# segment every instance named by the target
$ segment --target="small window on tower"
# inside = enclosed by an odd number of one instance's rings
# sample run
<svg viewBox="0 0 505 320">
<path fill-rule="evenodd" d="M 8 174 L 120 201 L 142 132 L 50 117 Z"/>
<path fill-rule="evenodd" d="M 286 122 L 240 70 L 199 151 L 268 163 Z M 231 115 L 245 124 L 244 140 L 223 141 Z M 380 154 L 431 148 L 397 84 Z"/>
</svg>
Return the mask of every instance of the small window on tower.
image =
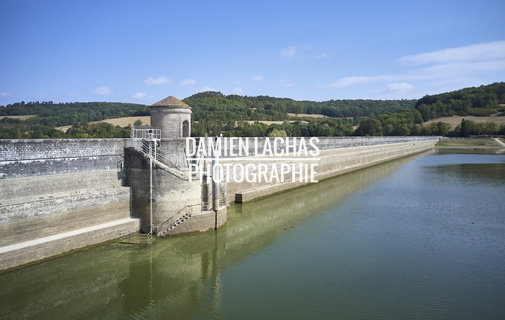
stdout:
<svg viewBox="0 0 505 320">
<path fill-rule="evenodd" d="M 190 134 L 189 129 L 189 123 L 186 119 L 183 123 L 182 128 L 182 136 L 185 137 L 189 137 Z"/>
</svg>

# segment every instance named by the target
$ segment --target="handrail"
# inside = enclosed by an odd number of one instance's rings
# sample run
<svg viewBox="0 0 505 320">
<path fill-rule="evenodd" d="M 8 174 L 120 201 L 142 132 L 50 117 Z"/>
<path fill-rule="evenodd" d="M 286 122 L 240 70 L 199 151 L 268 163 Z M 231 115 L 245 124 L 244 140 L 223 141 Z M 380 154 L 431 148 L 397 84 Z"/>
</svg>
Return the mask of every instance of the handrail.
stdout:
<svg viewBox="0 0 505 320">
<path fill-rule="evenodd" d="M 188 180 L 188 176 L 184 174 L 184 168 L 179 165 L 171 160 L 165 157 L 158 152 L 157 151 L 154 157 L 150 154 L 149 141 L 142 139 L 132 139 L 134 149 L 138 151 L 148 159 L 152 158 L 155 165 L 173 174 L 179 178 L 184 180 Z"/>
<path fill-rule="evenodd" d="M 161 129 L 154 129 L 150 128 L 140 129 L 133 127 L 131 131 L 131 133 L 130 137 L 133 139 L 141 139 L 146 140 L 144 139 L 155 140 L 160 140 L 161 138 Z"/>
<path fill-rule="evenodd" d="M 192 212 L 191 208 L 197 206 L 201 206 L 201 204 L 194 204 L 192 205 L 186 205 L 175 214 L 171 217 L 161 223 L 157 229 L 159 230 L 163 229 L 162 226 L 172 221 L 172 222 L 166 229 L 162 231 L 158 231 L 158 236 L 162 236 L 164 234 L 169 230 L 170 230 L 170 227 L 177 225 L 177 221 L 181 218 L 186 214 L 188 214 L 190 218 Z M 188 211 L 189 209 L 189 212 L 185 212 Z"/>
</svg>

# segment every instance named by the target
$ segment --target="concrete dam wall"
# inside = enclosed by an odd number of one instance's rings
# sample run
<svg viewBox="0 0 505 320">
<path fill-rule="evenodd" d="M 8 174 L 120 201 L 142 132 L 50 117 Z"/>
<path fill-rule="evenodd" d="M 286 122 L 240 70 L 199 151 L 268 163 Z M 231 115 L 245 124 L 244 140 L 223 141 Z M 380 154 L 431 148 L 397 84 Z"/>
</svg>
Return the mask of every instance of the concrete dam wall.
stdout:
<svg viewBox="0 0 505 320">
<path fill-rule="evenodd" d="M 137 231 L 139 227 L 139 220 L 130 218 L 130 188 L 122 186 L 121 173 L 117 168 L 123 157 L 124 139 L 76 139 L 74 140 L 0 140 L 0 270 L 9 268 L 63 253 L 71 250 L 106 241 Z"/>
<path fill-rule="evenodd" d="M 211 201 L 212 185 L 209 180 L 188 181 L 187 168 L 188 163 L 182 141 L 170 139 L 161 139 L 158 153 L 168 159 L 164 165 L 157 160 L 153 162 L 152 202 L 150 204 L 149 183 L 150 165 L 147 157 L 133 147 L 130 139 L 73 139 L 69 140 L 0 140 L 0 270 L 7 269 L 139 231 L 147 232 L 150 226 L 154 226 L 154 234 L 171 235 L 215 229 L 226 222 L 226 209 L 213 210 Z M 439 137 L 386 137 L 346 138 L 319 138 L 318 145 L 319 151 L 315 179 L 321 180 L 362 168 L 427 150 L 433 147 Z M 283 182 L 238 182 L 231 176 L 227 185 L 221 186 L 225 192 L 221 194 L 222 206 L 234 201 L 242 202 L 298 187 L 309 182 L 293 181 L 287 173 Z M 248 158 L 245 162 L 253 164 L 265 163 L 265 159 Z M 311 159 L 298 161 L 295 156 L 292 161 L 300 163 L 314 163 Z M 150 220 L 148 213 L 151 204 L 155 214 Z M 278 162 L 268 160 L 269 170 Z M 167 221 L 171 224 L 170 228 L 161 229 L 168 226 Z"/>
<path fill-rule="evenodd" d="M 310 164 L 314 164 L 314 180 L 319 181 L 349 172 L 431 149 L 438 140 L 438 137 L 330 137 L 320 137 L 316 143 L 319 151 L 315 161 L 304 156 L 290 157 L 288 162 L 299 167 L 304 164 L 306 170 Z M 309 183 L 299 176 L 293 177 L 292 173 L 286 173 L 281 182 L 273 181 L 249 183 L 247 181 L 237 182 L 232 178 L 228 184 L 227 189 L 228 202 L 244 202 L 301 186 Z M 275 166 L 283 165 L 287 162 L 282 157 L 278 162 L 272 157 L 267 161 L 268 167 L 267 171 L 271 172 Z M 258 164 L 266 161 L 260 160 L 247 161 Z M 301 157 L 305 160 L 297 160 Z"/>
</svg>

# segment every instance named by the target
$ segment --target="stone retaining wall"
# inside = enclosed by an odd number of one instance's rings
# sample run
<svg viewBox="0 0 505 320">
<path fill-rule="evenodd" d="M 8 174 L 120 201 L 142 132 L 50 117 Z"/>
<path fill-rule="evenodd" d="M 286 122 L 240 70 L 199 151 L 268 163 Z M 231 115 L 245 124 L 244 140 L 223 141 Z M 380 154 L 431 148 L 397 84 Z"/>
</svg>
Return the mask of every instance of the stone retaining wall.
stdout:
<svg viewBox="0 0 505 320">
<path fill-rule="evenodd" d="M 259 164 L 263 163 L 269 166 L 268 172 L 272 172 L 272 167 L 277 165 L 277 170 L 282 163 L 305 164 L 315 164 L 315 180 L 322 180 L 370 166 L 427 150 L 433 148 L 439 137 L 410 137 L 394 139 L 379 137 L 372 137 L 368 142 L 366 138 L 346 138 L 342 139 L 334 138 L 323 138 L 318 145 L 320 151 L 318 156 L 311 158 L 317 158 L 317 160 L 310 159 L 298 161 L 295 157 L 287 162 L 282 160 L 278 161 L 249 160 L 245 163 Z M 283 183 L 274 182 L 250 183 L 246 181 L 235 182 L 233 177 L 229 179 L 227 196 L 228 202 L 243 202 L 301 186 L 308 183 L 299 179 L 293 181 L 291 173 L 284 175 Z M 234 162 L 240 162 L 237 157 Z"/>
<path fill-rule="evenodd" d="M 68 251 L 116 238 L 139 230 L 139 220 L 130 218 L 130 188 L 123 186 L 123 173 L 122 162 L 124 155 L 124 139 L 57 139 L 55 140 L 0 140 L 0 270 L 24 264 Z"/>
<path fill-rule="evenodd" d="M 122 157 L 124 146 L 124 139 L 37 139 L 29 140 L 25 139 L 13 140 L 6 140 L 0 139 L 0 179 L 57 174 L 86 171 L 115 169 Z"/>
</svg>

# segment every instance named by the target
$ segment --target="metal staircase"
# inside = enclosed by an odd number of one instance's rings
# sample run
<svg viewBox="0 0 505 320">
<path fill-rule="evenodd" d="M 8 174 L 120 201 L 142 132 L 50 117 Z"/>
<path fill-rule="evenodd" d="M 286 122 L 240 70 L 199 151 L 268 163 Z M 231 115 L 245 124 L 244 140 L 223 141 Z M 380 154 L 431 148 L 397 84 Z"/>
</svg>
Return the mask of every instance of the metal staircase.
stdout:
<svg viewBox="0 0 505 320">
<path fill-rule="evenodd" d="M 200 203 L 195 205 L 188 205 L 183 208 L 173 216 L 168 219 L 159 225 L 157 236 L 163 236 L 178 226 L 183 223 L 192 216 L 193 208 L 197 207 L 201 207 Z"/>
<path fill-rule="evenodd" d="M 161 129 L 140 129 L 132 128 L 131 132 L 131 136 L 135 149 L 149 159 L 149 174 L 150 178 L 149 183 L 150 220 L 149 232 L 146 237 L 147 242 L 151 241 L 153 233 L 153 187 L 153 167 L 157 162 L 159 166 L 160 165 L 167 166 L 158 160 L 157 159 L 157 148 L 160 144 L 161 140 Z"/>
<path fill-rule="evenodd" d="M 162 155 L 157 150 L 161 143 L 161 129 L 143 129 L 132 128 L 131 135 L 133 147 L 147 159 L 153 162 L 153 165 L 166 171 L 171 173 L 181 179 L 188 180 L 188 174 L 186 168 Z"/>
<path fill-rule="evenodd" d="M 150 180 L 149 184 L 150 192 L 150 219 L 151 223 L 146 241 L 150 242 L 154 231 L 152 222 L 153 218 L 153 167 L 155 166 L 170 173 L 179 178 L 185 180 L 189 180 L 189 173 L 186 166 L 184 167 L 159 153 L 157 149 L 161 144 L 161 130 L 148 128 L 132 128 L 131 133 L 132 145 L 134 149 L 145 157 L 149 162 L 149 170 Z M 185 221 L 190 218 L 196 207 L 200 213 L 201 204 L 197 205 L 187 205 L 169 219 L 159 225 L 157 232 L 157 236 L 162 236 Z M 134 241 L 138 241 L 138 233 Z"/>
<path fill-rule="evenodd" d="M 149 161 L 149 172 L 150 178 L 149 182 L 150 222 L 149 232 L 146 236 L 146 241 L 150 242 L 155 231 L 158 236 L 163 236 L 169 233 L 187 220 L 191 218 L 193 214 L 197 214 L 210 209 L 209 204 L 204 202 L 192 205 L 187 205 L 165 221 L 156 226 L 156 230 L 154 230 L 153 221 L 153 168 L 156 167 L 166 171 L 183 180 L 190 180 L 190 170 L 188 170 L 188 163 L 180 164 L 176 162 L 183 160 L 177 157 L 173 157 L 176 161 L 171 160 L 158 152 L 158 149 L 161 145 L 161 130 L 148 128 L 133 128 L 131 132 L 131 146 Z M 226 184 L 224 182 L 219 188 L 219 206 L 226 205 Z M 188 159 L 202 171 L 204 164 L 201 157 L 196 157 L 193 159 Z M 131 242 L 139 240 L 136 239 Z"/>
</svg>

